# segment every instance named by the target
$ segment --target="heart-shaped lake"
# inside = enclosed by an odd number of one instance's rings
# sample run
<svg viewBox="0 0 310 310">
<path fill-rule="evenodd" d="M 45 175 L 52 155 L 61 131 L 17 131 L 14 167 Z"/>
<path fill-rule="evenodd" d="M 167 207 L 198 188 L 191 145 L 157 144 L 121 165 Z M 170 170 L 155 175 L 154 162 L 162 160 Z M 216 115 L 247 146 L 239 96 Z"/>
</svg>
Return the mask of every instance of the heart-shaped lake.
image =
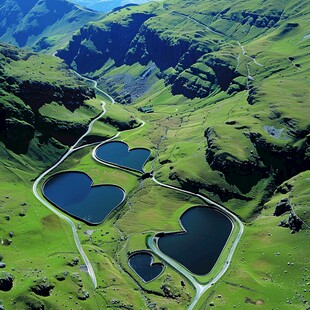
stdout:
<svg viewBox="0 0 310 310">
<path fill-rule="evenodd" d="M 125 168 L 126 168 L 144 173 L 143 168 L 150 155 L 150 150 L 143 148 L 136 148 L 130 149 L 126 143 L 118 141 L 111 141 L 113 142 L 108 142 L 101 145 L 96 149 L 95 154 L 96 158 L 101 161 L 119 166 Z"/>
<path fill-rule="evenodd" d="M 78 219 L 92 225 L 101 224 L 107 216 L 123 202 L 125 198 L 125 194 L 124 190 L 117 186 L 113 185 L 99 185 L 93 186 L 93 181 L 87 174 L 80 172 L 61 172 L 50 177 L 43 185 L 43 194 L 47 200 L 48 200 L 61 210 Z"/>
<path fill-rule="evenodd" d="M 150 253 L 143 251 L 140 252 L 137 252 L 133 254 L 129 257 L 128 262 L 129 266 L 133 269 L 144 282 L 149 282 L 153 280 L 159 276 L 162 272 L 165 266 L 161 263 L 153 263 L 153 257 Z"/>
<path fill-rule="evenodd" d="M 210 272 L 220 255 L 231 233 L 233 227 L 230 219 L 223 213 L 211 207 L 197 206 L 189 209 L 183 213 L 180 219 L 183 231 L 178 233 L 161 233 L 157 235 L 158 239 L 158 246 L 161 251 L 181 264 L 191 272 L 198 275 L 204 275 Z"/>
</svg>

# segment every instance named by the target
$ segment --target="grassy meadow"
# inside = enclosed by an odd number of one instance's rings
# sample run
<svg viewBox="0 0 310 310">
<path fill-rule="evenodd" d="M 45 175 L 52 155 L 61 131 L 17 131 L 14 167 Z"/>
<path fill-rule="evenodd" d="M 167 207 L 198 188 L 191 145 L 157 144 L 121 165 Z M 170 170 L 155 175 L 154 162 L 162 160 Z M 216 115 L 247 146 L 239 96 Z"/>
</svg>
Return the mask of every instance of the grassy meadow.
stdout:
<svg viewBox="0 0 310 310">
<path fill-rule="evenodd" d="M 281 25 L 263 30 L 259 27 L 250 27 L 250 20 L 241 27 L 233 23 L 233 16 L 241 12 L 234 7 L 226 20 L 204 12 L 205 1 L 184 1 L 178 4 L 179 15 L 175 14 L 174 0 L 163 3 L 149 3 L 143 6 L 109 14 L 108 22 L 115 20 L 127 26 L 122 12 L 134 10 L 144 13 L 154 10 L 161 18 L 149 22 L 149 27 L 163 28 L 162 37 L 170 36 L 173 43 L 180 39 L 181 29 L 188 29 L 187 36 L 199 35 L 197 42 L 218 42 L 218 49 L 212 52 L 212 57 L 225 61 L 238 73 L 237 82 L 243 84 L 244 88 L 235 92 L 231 84 L 230 93 L 216 89 L 205 98 L 190 99 L 181 94 L 172 95 L 172 90 L 156 70 L 152 71 L 150 88 L 130 105 L 110 104 L 109 100 L 99 95 L 72 112 L 56 102 L 44 105 L 39 110 L 41 115 L 55 120 L 86 124 L 100 112 L 102 101 L 106 102 L 107 113 L 94 126 L 90 136 L 105 140 L 120 132 L 117 139 L 126 142 L 130 148 L 145 147 L 150 149 L 151 155 L 145 166 L 145 172 L 154 171 L 157 179 L 165 183 L 203 194 L 220 203 L 237 215 L 246 226 L 228 272 L 205 293 L 194 309 L 202 309 L 306 309 L 309 291 L 309 195 L 309 169 L 301 166 L 309 157 L 309 59 L 308 55 L 309 43 L 307 6 L 298 0 L 299 10 L 283 1 L 270 5 L 271 1 L 264 1 L 261 10 L 278 18 L 282 8 L 290 17 L 285 17 Z M 153 281 L 145 284 L 128 265 L 128 256 L 135 251 L 148 250 L 147 239 L 161 231 L 180 231 L 179 218 L 187 208 L 204 204 L 197 198 L 158 186 L 150 179 L 142 179 L 140 174 L 109 167 L 95 161 L 92 157 L 93 146 L 87 146 L 73 153 L 44 179 L 59 171 L 83 171 L 93 179 L 94 184 L 116 184 L 126 191 L 126 202 L 110 214 L 101 225 L 91 226 L 74 219 L 82 245 L 94 268 L 99 286 L 94 289 L 74 243 L 70 226 L 38 202 L 32 192 L 32 184 L 39 174 L 58 160 L 68 148 L 53 139 L 40 144 L 40 135 L 36 133 L 26 154 L 17 155 L 0 144 L 0 258 L 7 266 L 2 270 L 14 276 L 13 289 L 1 292 L 0 300 L 7 309 L 81 309 L 187 309 L 195 295 L 194 288 L 180 273 L 166 264 L 163 273 Z M 29 69 L 37 68 L 31 74 L 31 79 L 39 80 L 42 75 L 51 83 L 62 83 L 69 87 L 72 80 L 66 79 L 59 59 L 51 64 L 48 57 L 40 64 L 35 55 L 30 55 L 27 63 L 20 59 L 15 66 L 7 65 L 7 73 L 23 79 L 29 79 Z M 129 74 L 134 81 L 150 67 L 142 64 L 126 65 L 114 67 L 112 59 L 91 75 L 101 77 L 100 88 L 104 87 L 105 78 L 114 79 L 116 74 Z M 304 223 L 302 231 L 290 235 L 290 229 L 277 226 L 281 219 L 288 219 L 288 212 L 278 217 L 273 216 L 276 205 L 283 198 L 290 199 L 295 212 Z M 305 154 L 303 158 L 296 156 L 296 169 L 282 176 L 273 165 L 268 166 L 263 159 L 264 151 L 269 149 L 283 151 L 283 157 Z M 38 296 L 30 288 L 43 283 L 53 286 L 49 297 Z M 202 283 L 210 281 L 223 264 L 226 247 L 212 273 L 196 279 Z M 254 162 L 253 179 L 246 174 L 235 177 L 239 169 L 250 166 Z M 250 13 L 260 1 L 240 1 Z M 217 12 L 225 1 L 209 2 L 210 12 Z M 194 67 L 204 72 L 208 58 L 201 57 Z M 140 113 L 137 108 L 151 105 L 155 112 L 148 114 Z M 218 159 L 219 165 L 206 159 L 206 153 L 211 150 Z M 200 27 L 204 24 L 216 29 L 215 33 Z M 191 82 L 193 75 L 187 70 L 185 74 Z M 121 90 L 123 84 L 114 86 L 116 93 Z M 53 74 L 47 74 L 49 66 L 53 66 Z M 105 21 L 94 24 L 105 28 Z M 170 18 L 175 33 L 168 27 Z M 154 262 L 161 262 L 160 258 L 154 255 Z M 85 291 L 90 294 L 85 300 Z"/>
</svg>

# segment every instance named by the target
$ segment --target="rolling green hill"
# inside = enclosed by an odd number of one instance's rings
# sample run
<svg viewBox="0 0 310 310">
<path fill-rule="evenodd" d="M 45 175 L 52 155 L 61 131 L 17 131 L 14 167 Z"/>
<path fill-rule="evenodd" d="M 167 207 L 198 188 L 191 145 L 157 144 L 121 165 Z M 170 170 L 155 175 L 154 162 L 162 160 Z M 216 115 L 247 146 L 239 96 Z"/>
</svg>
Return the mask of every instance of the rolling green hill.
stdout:
<svg viewBox="0 0 310 310">
<path fill-rule="evenodd" d="M 20 50 L 8 45 L 0 44 L 1 89 L 1 128 L 0 139 L 6 148 L 17 154 L 27 154 L 35 143 L 36 147 L 53 142 L 55 146 L 60 142 L 65 145 L 72 144 L 86 129 L 89 115 L 99 113 L 98 109 L 85 107 L 85 102 L 95 97 L 95 93 L 73 74 L 68 74 L 68 70 L 67 66 L 57 59 L 50 56 L 40 55 L 30 51 Z M 69 115 L 77 114 L 77 110 L 83 110 L 82 117 L 75 121 L 74 117 L 70 118 L 72 122 L 57 120 L 57 111 L 61 111 Z M 53 107 L 55 112 L 48 115 L 44 113 L 48 105 Z"/>
<path fill-rule="evenodd" d="M 139 137 L 123 136 L 129 144 L 143 143 L 153 149 L 155 160 L 147 167 L 155 169 L 157 178 L 163 182 L 206 195 L 223 204 L 241 217 L 246 224 L 244 237 L 239 246 L 231 268 L 213 289 L 207 292 L 195 309 L 209 309 L 211 302 L 221 309 L 252 309 L 254 304 L 263 308 L 303 309 L 307 303 L 303 298 L 307 292 L 305 275 L 309 270 L 309 249 L 306 245 L 309 237 L 309 180 L 307 176 L 310 168 L 309 145 L 310 114 L 309 99 L 309 79 L 310 67 L 308 51 L 310 44 L 309 28 L 310 8 L 309 2 L 299 1 L 169 1 L 149 3 L 139 7 L 124 8 L 111 13 L 100 21 L 89 24 L 76 33 L 66 47 L 58 51 L 58 56 L 75 69 L 98 80 L 100 86 L 115 96 L 119 103 L 140 108 L 152 106 L 153 113 L 140 115 L 149 125 Z M 136 194 L 132 206 L 117 222 L 120 229 L 127 238 L 126 249 L 134 249 L 140 231 L 162 231 L 165 223 L 172 226 L 167 231 L 175 231 L 178 211 L 171 206 L 160 207 L 160 212 L 150 215 L 149 207 L 164 203 L 148 188 L 144 193 Z M 273 216 L 277 208 L 283 208 L 278 217 Z M 299 221 L 303 222 L 301 232 L 295 233 L 299 228 Z M 160 306 L 162 301 L 153 297 Z M 175 309 L 175 304 L 166 307 Z M 151 224 L 144 222 L 152 218 Z M 296 266 L 288 270 L 292 263 Z"/>
<path fill-rule="evenodd" d="M 48 1 L 28 0 L 27 1 L 17 0 L 12 1 L 6 0 L 0 0 L 0 41 L 16 45 L 20 47 L 32 47 L 35 51 L 48 50 L 54 50 L 53 46 L 59 47 L 63 45 L 74 32 L 89 21 L 97 20 L 103 16 L 101 13 L 95 12 L 76 5 L 66 0 L 52 0 Z"/>
<path fill-rule="evenodd" d="M 0 48 L 0 179 L 1 186 L 0 195 L 0 306 L 4 305 L 5 309 L 40 309 L 44 308 L 57 309 L 64 307 L 75 308 L 78 300 L 83 305 L 95 310 L 97 301 L 92 298 L 90 302 L 84 301 L 88 293 L 80 286 L 91 287 L 88 277 L 75 271 L 65 272 L 67 264 L 78 255 L 76 248 L 72 240 L 70 228 L 63 225 L 57 216 L 52 215 L 37 201 L 32 191 L 32 185 L 37 176 L 57 161 L 65 152 L 86 130 L 90 121 L 102 112 L 102 100 L 108 101 L 106 97 L 95 98 L 95 91 L 73 72 L 58 58 L 21 49 L 1 43 Z M 119 114 L 117 107 L 108 109 L 114 117 L 97 123 L 93 129 L 90 142 L 98 139 L 103 140 L 114 135 L 118 128 L 129 129 L 137 124 L 130 112 Z M 63 297 L 59 300 L 54 294 L 53 301 L 44 301 L 47 292 L 55 287 Z M 55 268 L 55 250 L 65 255 L 60 259 L 56 259 L 58 267 Z M 62 282 L 68 275 L 69 283 L 64 286 Z M 69 301 L 71 294 L 75 295 L 73 301 Z"/>
<path fill-rule="evenodd" d="M 310 4 L 304 1 L 240 0 L 226 1 L 196 0 L 186 1 L 169 0 L 119 9 L 81 28 L 57 54 L 71 67 L 97 80 L 98 85 L 116 98 L 117 103 L 111 106 L 106 97 L 102 98 L 71 73 L 62 60 L 5 45 L 0 45 L 0 184 L 0 271 L 0 299 L 6 309 L 187 309 L 195 297 L 194 288 L 180 273 L 166 263 L 163 273 L 153 281 L 144 284 L 128 265 L 128 256 L 136 251 L 148 250 L 147 238 L 159 232 L 181 231 L 179 219 L 184 210 L 203 203 L 198 198 L 158 186 L 152 180 L 96 163 L 92 157 L 93 145 L 77 150 L 43 180 L 53 173 L 69 170 L 87 173 L 95 184 L 116 184 L 125 189 L 127 196 L 125 204 L 114 212 L 99 226 L 90 226 L 73 219 L 82 246 L 93 266 L 99 284 L 95 290 L 74 242 L 70 226 L 37 201 L 32 192 L 33 182 L 42 171 L 55 162 L 85 129 L 89 120 L 99 113 L 102 99 L 106 101 L 107 115 L 93 127 L 91 139 L 106 139 L 121 131 L 117 139 L 127 142 L 130 147 L 148 147 L 152 152 L 144 171 L 154 171 L 157 179 L 165 183 L 205 195 L 225 206 L 241 218 L 245 228 L 229 268 L 222 278 L 203 294 L 194 309 L 289 309 L 303 310 L 308 308 L 309 278 L 310 176 L 309 115 L 309 88 Z M 163 261 L 154 254 L 154 262 Z M 207 274 L 202 280 L 213 281 Z M 143 113 L 144 109 L 153 113 Z"/>
<path fill-rule="evenodd" d="M 283 1 L 277 2 L 269 0 L 261 2 L 257 1 L 208 2 L 204 1 L 166 1 L 162 3 L 151 3 L 138 7 L 127 7 L 108 14 L 104 19 L 87 25 L 74 35 L 68 45 L 58 53 L 70 66 L 95 78 L 122 103 L 151 104 L 159 109 L 167 102 L 175 104 L 180 111 L 171 115 L 177 119 L 189 118 L 193 138 L 204 144 L 199 153 L 205 157 L 193 171 L 191 159 L 186 149 L 187 135 L 182 136 L 182 129 L 177 130 L 181 146 L 177 152 L 175 146 L 168 141 L 161 155 L 163 159 L 160 171 L 175 184 L 214 193 L 223 201 L 238 199 L 251 205 L 244 214 L 249 218 L 261 209 L 278 185 L 310 167 L 308 134 L 309 130 L 308 81 L 309 65 L 307 53 L 310 43 L 308 30 L 309 4 L 298 1 L 293 5 Z M 172 128 L 167 123 L 167 131 L 175 132 Z M 182 146 L 186 155 L 180 158 Z M 164 85 L 164 96 L 159 85 Z"/>
</svg>

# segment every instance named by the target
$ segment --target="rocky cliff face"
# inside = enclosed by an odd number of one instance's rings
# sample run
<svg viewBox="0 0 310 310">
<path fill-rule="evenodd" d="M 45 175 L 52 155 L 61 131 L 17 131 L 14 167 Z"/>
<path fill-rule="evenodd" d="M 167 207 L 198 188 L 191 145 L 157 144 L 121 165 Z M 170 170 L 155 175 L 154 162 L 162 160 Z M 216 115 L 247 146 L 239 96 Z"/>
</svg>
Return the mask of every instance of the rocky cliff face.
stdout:
<svg viewBox="0 0 310 310">
<path fill-rule="evenodd" d="M 224 151 L 218 146 L 217 141 L 216 133 L 214 128 L 210 127 L 205 130 L 205 135 L 207 142 L 206 159 L 212 169 L 220 171 L 225 175 L 226 181 L 230 184 L 235 185 L 241 192 L 245 194 L 250 191 L 253 186 L 260 180 L 268 175 L 267 170 L 262 161 L 253 152 L 247 158 L 241 159 L 235 156 L 229 152 Z"/>
<path fill-rule="evenodd" d="M 170 67 L 175 67 L 178 63 L 181 58 L 188 50 L 191 44 L 186 38 L 178 38 L 175 40 L 171 40 L 170 36 L 163 35 L 156 29 L 156 25 L 153 25 L 152 20 L 148 20 L 150 21 L 144 23 L 135 36 L 130 45 L 130 49 L 126 56 L 125 63 L 130 65 L 136 62 L 140 62 L 142 64 L 146 64 L 151 61 L 155 63 L 162 72 Z"/>
<path fill-rule="evenodd" d="M 208 53 L 198 59 L 194 59 L 185 62 L 185 67 L 183 64 L 183 59 L 187 58 L 187 52 L 178 64 L 176 72 L 169 77 L 169 81 L 172 83 L 171 88 L 173 94 L 182 94 L 189 98 L 203 98 L 208 96 L 212 92 L 218 89 L 226 92 L 234 79 L 241 75 L 236 69 L 236 63 L 235 59 L 221 59 L 221 57 L 215 53 L 209 55 Z M 244 85 L 239 89 L 240 90 L 244 89 Z M 194 53 L 194 55 L 199 55 L 200 51 L 198 53 Z"/>
<path fill-rule="evenodd" d="M 189 98 L 200 97 L 206 97 L 217 87 L 226 91 L 234 78 L 238 76 L 232 63 L 224 60 L 215 55 L 207 55 L 217 49 L 216 39 L 205 42 L 200 39 L 194 40 L 189 36 L 179 35 L 172 37 L 169 31 L 164 31 L 157 26 L 160 19 L 154 11 L 139 13 L 128 11 L 124 13 L 121 9 L 113 21 L 108 18 L 101 23 L 83 27 L 78 34 L 74 35 L 67 48 L 60 50 L 57 55 L 63 59 L 70 65 L 82 73 L 91 73 L 105 66 L 108 61 L 113 60 L 114 66 L 126 65 L 130 66 L 139 63 L 144 66 L 152 62 L 162 72 L 173 69 L 171 74 L 163 74 L 167 85 L 171 85 L 173 94 L 182 94 Z M 123 18 L 119 22 L 118 14 Z"/>
<path fill-rule="evenodd" d="M 124 23 L 108 22 L 100 27 L 95 25 L 91 25 L 83 27 L 78 34 L 74 35 L 67 48 L 58 52 L 56 55 L 63 59 L 70 65 L 76 68 L 79 72 L 84 73 L 95 71 L 103 66 L 109 59 L 113 60 L 116 66 L 119 66 L 125 63 L 125 58 L 132 40 L 143 23 L 153 15 L 148 13 L 135 13 L 137 14 L 128 15 Z"/>
<path fill-rule="evenodd" d="M 276 176 L 277 184 L 280 184 L 286 180 L 299 173 L 305 170 L 310 170 L 310 158 L 309 153 L 310 141 L 307 135 L 302 139 L 301 139 L 297 146 L 295 145 L 278 146 L 266 141 L 259 133 L 253 133 L 249 135 L 251 140 L 256 146 L 256 150 L 259 155 L 261 160 L 268 169 L 268 170 L 273 172 Z"/>
<path fill-rule="evenodd" d="M 44 104 L 54 102 L 52 101 L 58 102 L 66 106 L 69 110 L 73 110 L 77 108 L 82 105 L 84 101 L 90 98 L 94 97 L 94 91 L 86 86 L 79 86 L 57 85 L 42 81 L 32 81 L 26 80 L 20 81 L 16 80 L 12 82 L 18 86 L 11 89 L 8 86 L 8 91 L 12 92 L 26 103 L 33 111 L 37 112 L 40 107 Z"/>
<path fill-rule="evenodd" d="M 163 6 L 153 5 L 144 6 L 144 10 L 135 10 L 135 6 L 117 10 L 98 23 L 83 27 L 78 34 L 74 35 L 68 46 L 58 52 L 58 56 L 64 59 L 67 63 L 83 73 L 92 73 L 109 64 L 107 71 L 115 66 L 118 67 L 125 64 L 130 66 L 139 63 L 143 66 L 153 62 L 161 72 L 166 84 L 171 86 L 172 94 L 181 94 L 189 98 L 204 98 L 217 89 L 231 93 L 245 89 L 245 84 L 233 83 L 234 79 L 247 72 L 239 73 L 237 67 L 237 59 L 226 57 L 221 53 L 216 53 L 224 42 L 232 39 L 237 40 L 247 36 L 255 36 L 275 26 L 281 17 L 281 9 L 267 3 L 255 11 L 251 11 L 233 6 L 224 8 L 214 4 L 203 14 L 196 14 L 194 4 L 183 5 L 179 4 L 176 10 L 171 10 L 168 3 Z M 235 29 L 243 28 L 242 32 L 236 30 L 233 34 L 230 28 Z M 227 47 L 226 55 L 230 53 L 231 47 Z M 197 1 L 196 6 L 202 5 L 202 1 Z M 108 61 L 113 60 L 113 65 Z M 207 27 L 213 24 L 212 28 Z"/>
<path fill-rule="evenodd" d="M 222 200 L 220 201 L 225 202 L 231 199 L 236 199 L 246 201 L 252 200 L 251 199 L 239 193 L 231 188 L 230 189 L 222 187 L 216 184 L 194 181 L 190 179 L 176 173 L 177 172 L 173 172 L 169 174 L 169 179 L 171 180 L 175 180 L 179 183 L 182 188 L 183 189 L 196 193 L 200 193 L 204 191 L 205 190 L 209 192 L 213 192 L 217 194 L 217 196 Z"/>
</svg>

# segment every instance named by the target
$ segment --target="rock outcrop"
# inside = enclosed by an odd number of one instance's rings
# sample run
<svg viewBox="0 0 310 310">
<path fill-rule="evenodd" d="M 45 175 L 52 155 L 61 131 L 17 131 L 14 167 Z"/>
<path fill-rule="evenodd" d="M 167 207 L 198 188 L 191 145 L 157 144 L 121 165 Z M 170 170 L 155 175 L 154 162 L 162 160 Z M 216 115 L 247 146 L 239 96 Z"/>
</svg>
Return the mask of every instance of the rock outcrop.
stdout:
<svg viewBox="0 0 310 310">
<path fill-rule="evenodd" d="M 199 193 L 204 191 L 205 190 L 212 193 L 216 193 L 216 195 L 220 198 L 222 202 L 225 202 L 231 199 L 235 199 L 247 201 L 250 201 L 251 199 L 233 190 L 229 190 L 218 185 L 213 183 L 203 182 L 194 181 L 188 178 L 184 178 L 180 175 L 175 172 L 173 172 L 169 174 L 169 179 L 171 180 L 175 180 L 179 183 L 181 188 L 195 193 Z"/>
<path fill-rule="evenodd" d="M 278 203 L 277 203 L 274 214 L 275 216 L 279 216 L 285 213 L 286 212 L 291 210 L 291 206 L 288 199 L 286 198 L 281 199 Z"/>
<path fill-rule="evenodd" d="M 249 136 L 250 139 L 255 146 L 258 154 L 265 167 L 270 171 L 274 172 L 276 179 L 276 183 L 279 184 L 303 171 L 310 169 L 310 155 L 308 151 L 310 146 L 310 139 L 305 132 L 296 131 L 295 135 L 296 139 L 300 141 L 297 146 L 295 145 L 288 144 L 284 146 L 279 146 L 271 143 L 267 141 L 263 138 L 261 134 L 257 133 L 250 133 Z"/>
<path fill-rule="evenodd" d="M 241 159 L 235 156 L 229 152 L 221 150 L 216 141 L 217 138 L 215 130 L 211 127 L 210 127 L 205 130 L 205 135 L 207 142 L 206 159 L 212 169 L 220 171 L 224 174 L 226 180 L 229 184 L 236 185 L 241 192 L 245 194 L 250 191 L 253 186 L 260 180 L 268 175 L 268 172 L 263 164 L 258 157 L 253 154 L 249 157 L 245 159 Z"/>
<path fill-rule="evenodd" d="M 40 296 L 46 297 L 51 295 L 50 294 L 52 290 L 55 286 L 55 284 L 51 282 L 44 278 L 45 279 L 38 280 L 36 285 L 35 285 L 31 287 L 31 291 L 32 291 L 36 294 Z"/>
<path fill-rule="evenodd" d="M 0 290 L 5 291 L 10 291 L 12 289 L 13 285 L 14 278 L 13 275 L 10 274 L 6 272 L 1 272 L 0 275 Z"/>
<path fill-rule="evenodd" d="M 303 222 L 300 219 L 293 211 L 291 211 L 287 220 L 286 219 L 282 219 L 279 223 L 278 226 L 286 228 L 290 228 L 292 234 L 293 234 L 299 231 L 302 227 Z"/>
<path fill-rule="evenodd" d="M 80 32 L 74 35 L 66 48 L 58 51 L 57 55 L 63 59 L 71 66 L 83 74 L 97 71 L 112 59 L 115 67 L 126 65 L 130 66 L 136 63 L 143 65 L 154 64 L 161 72 L 173 68 L 172 73 L 161 75 L 167 85 L 171 85 L 172 94 L 182 94 L 189 98 L 206 97 L 217 88 L 227 91 L 234 78 L 240 75 L 235 70 L 236 60 L 222 57 L 215 54 L 209 57 L 208 53 L 215 51 L 218 47 L 216 40 L 210 40 L 206 42 L 201 39 L 194 40 L 189 36 L 179 35 L 172 37 L 170 31 L 164 31 L 158 27 L 159 16 L 154 17 L 156 12 L 151 12 L 136 13 L 123 11 L 121 21 L 111 21 L 108 16 L 101 24 L 92 24 L 81 28 Z M 185 17 L 172 17 L 181 20 Z M 109 80 L 105 83 L 109 85 Z"/>
<path fill-rule="evenodd" d="M 80 29 L 79 33 L 75 34 L 66 49 L 58 51 L 57 56 L 63 59 L 70 65 L 82 73 L 92 72 L 100 68 L 110 59 L 112 59 L 117 67 L 125 63 L 125 57 L 130 47 L 131 42 L 141 26 L 146 20 L 153 16 L 153 14 L 145 13 L 136 13 L 125 17 L 122 23 L 109 21 L 100 27 L 95 25 L 87 25 Z"/>
</svg>

